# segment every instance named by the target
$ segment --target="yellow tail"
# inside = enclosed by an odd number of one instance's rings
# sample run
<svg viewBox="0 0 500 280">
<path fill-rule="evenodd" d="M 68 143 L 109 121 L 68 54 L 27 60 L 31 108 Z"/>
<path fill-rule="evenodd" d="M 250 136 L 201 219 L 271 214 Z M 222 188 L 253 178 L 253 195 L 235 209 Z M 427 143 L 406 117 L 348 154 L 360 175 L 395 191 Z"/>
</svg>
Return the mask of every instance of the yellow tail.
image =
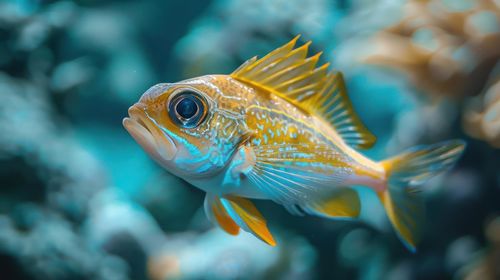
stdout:
<svg viewBox="0 0 500 280">
<path fill-rule="evenodd" d="M 415 252 L 417 243 L 421 233 L 424 215 L 424 204 L 416 187 L 432 177 L 451 168 L 461 155 L 465 147 L 465 142 L 458 140 L 453 140 L 427 146 L 419 146 L 411 149 L 399 155 L 382 162 L 387 174 L 387 187 L 385 191 L 377 193 L 395 230 L 402 241 L 410 251 Z"/>
</svg>

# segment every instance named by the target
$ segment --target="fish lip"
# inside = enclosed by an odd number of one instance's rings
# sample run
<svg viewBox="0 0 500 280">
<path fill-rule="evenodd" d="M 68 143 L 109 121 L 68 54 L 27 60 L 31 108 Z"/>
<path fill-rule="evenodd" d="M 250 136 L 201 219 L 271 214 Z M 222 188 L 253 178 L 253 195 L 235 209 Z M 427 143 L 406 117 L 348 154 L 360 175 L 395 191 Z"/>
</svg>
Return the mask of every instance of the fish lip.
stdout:
<svg viewBox="0 0 500 280">
<path fill-rule="evenodd" d="M 144 107 L 140 103 L 136 103 L 128 109 L 128 117 L 124 118 L 122 123 L 124 127 L 129 133 L 145 150 L 148 153 L 157 161 L 164 166 L 168 162 L 173 160 L 177 151 L 177 146 L 174 139 L 160 129 L 147 115 Z"/>
</svg>

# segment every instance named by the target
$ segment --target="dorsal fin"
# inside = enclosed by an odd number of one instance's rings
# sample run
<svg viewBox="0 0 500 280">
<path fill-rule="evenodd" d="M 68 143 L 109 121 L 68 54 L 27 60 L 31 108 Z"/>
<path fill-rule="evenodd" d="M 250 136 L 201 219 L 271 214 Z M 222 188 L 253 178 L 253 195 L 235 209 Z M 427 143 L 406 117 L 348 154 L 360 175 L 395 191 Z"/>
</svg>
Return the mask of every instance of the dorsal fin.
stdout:
<svg viewBox="0 0 500 280">
<path fill-rule="evenodd" d="M 362 123 L 360 119 L 353 110 L 352 105 L 347 95 L 344 81 L 341 72 L 328 72 L 328 63 L 315 67 L 322 53 L 307 57 L 310 41 L 300 47 L 293 49 L 300 35 L 260 59 L 254 57 L 244 63 L 229 76 L 237 80 L 272 93 L 284 99 L 305 111 L 318 116 L 331 124 L 347 144 L 359 148 L 369 148 L 374 144 L 376 139 Z"/>
<path fill-rule="evenodd" d="M 346 143 L 354 147 L 366 149 L 371 147 L 376 142 L 376 138 L 364 125 L 359 117 L 354 110 L 351 102 L 348 96 L 342 73 L 338 72 L 329 72 L 327 76 L 326 82 L 322 90 L 309 99 L 304 102 L 304 106 L 313 111 L 326 120 L 331 124 Z"/>
</svg>

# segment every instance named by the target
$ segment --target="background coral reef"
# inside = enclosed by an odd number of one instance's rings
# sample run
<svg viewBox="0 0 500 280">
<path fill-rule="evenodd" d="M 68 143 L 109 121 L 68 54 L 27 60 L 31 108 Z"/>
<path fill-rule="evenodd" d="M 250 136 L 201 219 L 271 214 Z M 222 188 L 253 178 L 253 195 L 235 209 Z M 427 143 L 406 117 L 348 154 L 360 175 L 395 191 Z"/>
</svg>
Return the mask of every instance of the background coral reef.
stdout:
<svg viewBox="0 0 500 280">
<path fill-rule="evenodd" d="M 82 0 L 68 1 L 12 0 L 0 2 L 0 266 L 2 279 L 422 279 L 499 279 L 500 245 L 500 2 L 496 0 L 336 0 L 282 0 L 144 1 Z M 208 223 L 202 209 L 203 193 L 167 173 L 152 162 L 120 125 L 128 107 L 151 85 L 212 73 L 228 73 L 249 57 L 262 55 L 296 36 L 302 33 L 301 44 L 313 39 L 312 52 L 324 51 L 321 59 L 344 73 L 351 98 L 360 116 L 379 139 L 375 148 L 365 153 L 377 160 L 413 145 L 461 137 L 469 143 L 465 155 L 451 172 L 428 183 L 423 189 L 428 211 L 423 240 L 416 255 L 409 252 L 399 242 L 374 194 L 359 187 L 363 201 L 362 218 L 357 222 L 334 221 L 312 217 L 294 217 L 274 203 L 257 201 L 280 245 L 272 249 L 246 233 L 232 238 Z"/>
</svg>

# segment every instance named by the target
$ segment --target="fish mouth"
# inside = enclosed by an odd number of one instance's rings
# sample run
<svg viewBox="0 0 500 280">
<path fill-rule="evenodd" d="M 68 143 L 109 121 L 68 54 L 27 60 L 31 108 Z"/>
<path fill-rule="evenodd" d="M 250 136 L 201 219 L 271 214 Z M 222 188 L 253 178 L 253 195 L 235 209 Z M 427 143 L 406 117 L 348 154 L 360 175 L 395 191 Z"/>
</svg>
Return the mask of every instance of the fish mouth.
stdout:
<svg viewBox="0 0 500 280">
<path fill-rule="evenodd" d="M 125 128 L 138 143 L 144 148 L 146 152 L 161 164 L 163 165 L 170 161 L 175 157 L 177 150 L 176 144 L 173 139 L 159 128 L 147 115 L 144 108 L 139 104 L 135 104 L 128 109 L 128 115 L 130 116 L 123 119 L 123 125 Z"/>
</svg>

